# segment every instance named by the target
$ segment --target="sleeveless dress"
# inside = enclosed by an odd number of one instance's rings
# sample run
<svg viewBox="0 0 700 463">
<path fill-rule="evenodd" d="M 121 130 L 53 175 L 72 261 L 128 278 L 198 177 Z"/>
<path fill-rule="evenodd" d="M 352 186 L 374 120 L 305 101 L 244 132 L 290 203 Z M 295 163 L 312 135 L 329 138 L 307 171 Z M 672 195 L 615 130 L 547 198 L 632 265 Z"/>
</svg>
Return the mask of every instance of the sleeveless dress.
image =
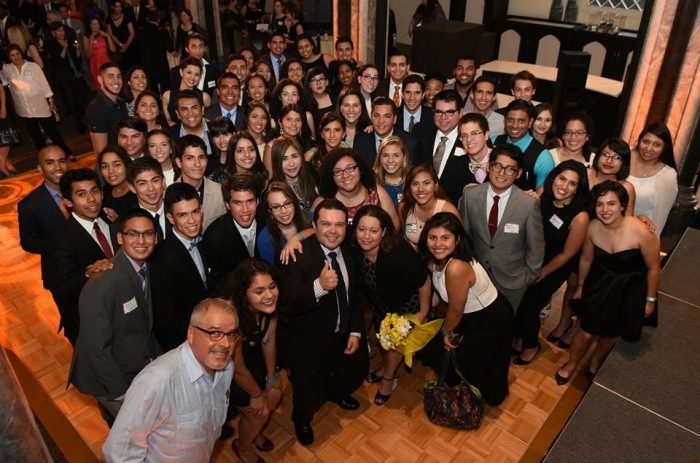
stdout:
<svg viewBox="0 0 700 463">
<path fill-rule="evenodd" d="M 89 68 L 92 81 L 95 89 L 98 90 L 101 88 L 98 82 L 97 76 L 99 75 L 99 69 L 102 64 L 110 61 L 110 57 L 108 51 L 108 46 L 106 38 L 102 37 L 92 40 L 92 52 L 89 59 Z"/>
<path fill-rule="evenodd" d="M 305 73 L 314 67 L 319 67 L 328 73 L 328 68 L 325 62 L 323 54 L 320 54 L 319 58 L 309 63 L 302 61 L 301 62 L 302 67 Z"/>
<path fill-rule="evenodd" d="M 265 389 L 266 377 L 266 366 L 262 348 L 263 343 L 267 341 L 268 336 L 268 332 L 271 316 L 261 316 L 257 331 L 250 333 L 243 333 L 243 338 L 241 342 L 241 346 L 243 350 L 243 356 L 245 365 L 261 389 Z M 231 386 L 230 403 L 239 407 L 247 407 L 250 403 L 250 396 L 234 381 Z"/>
<path fill-rule="evenodd" d="M 392 201 L 397 209 L 398 211 L 399 203 L 403 196 L 403 190 L 404 184 L 403 182 L 397 185 L 393 185 L 385 182 L 383 186 L 392 199 Z"/>
<path fill-rule="evenodd" d="M 507 300 L 497 292 L 486 271 L 478 262 L 472 260 L 471 265 L 476 275 L 476 283 L 469 290 L 464 312 L 454 332 L 464 336 L 455 350 L 458 367 L 466 379 L 480 390 L 485 401 L 491 405 L 499 405 L 508 394 L 508 376 L 513 328 L 513 313 Z M 439 331 L 423 350 L 419 357 L 434 370 L 438 371 L 445 352 L 443 334 Z M 445 273 L 452 260 L 451 258 L 441 271 L 433 269 L 433 286 L 443 299 L 448 303 L 445 279 Z M 448 375 L 447 382 L 451 385 L 459 382 L 456 374 Z"/>
<path fill-rule="evenodd" d="M 631 343 L 639 340 L 644 319 L 644 311 L 646 303 L 646 286 L 647 268 L 640 249 L 631 249 L 610 253 L 594 245 L 594 259 L 584 285 L 582 296 L 580 316 L 583 330 L 596 336 L 611 337 L 620 336 Z"/>
<path fill-rule="evenodd" d="M 407 215 L 404 234 L 407 240 L 415 246 L 417 246 L 422 231 L 425 224 L 426 223 L 418 219 L 413 210 L 411 210 Z M 431 216 L 442 211 L 446 203 L 446 200 L 438 199 L 436 202 Z"/>
</svg>

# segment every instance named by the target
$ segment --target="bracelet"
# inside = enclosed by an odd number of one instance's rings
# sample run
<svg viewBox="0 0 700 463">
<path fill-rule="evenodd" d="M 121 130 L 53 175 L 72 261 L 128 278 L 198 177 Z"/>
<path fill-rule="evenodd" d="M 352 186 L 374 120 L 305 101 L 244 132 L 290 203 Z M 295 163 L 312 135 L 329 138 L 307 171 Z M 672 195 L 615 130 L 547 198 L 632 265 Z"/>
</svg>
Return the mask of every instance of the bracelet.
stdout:
<svg viewBox="0 0 700 463">
<path fill-rule="evenodd" d="M 649 302 L 655 302 L 659 299 L 657 297 L 653 297 L 648 295 L 646 297 L 646 301 Z"/>
<path fill-rule="evenodd" d="M 452 330 L 447 330 L 443 327 L 442 329 L 441 327 L 441 332 L 444 337 L 451 337 L 454 335 L 454 331 Z"/>
<path fill-rule="evenodd" d="M 255 399 L 260 397 L 262 396 L 264 391 L 261 390 L 260 393 L 254 396 L 250 396 L 251 399 Z"/>
<path fill-rule="evenodd" d="M 302 232 L 299 232 L 295 235 L 300 239 L 298 240 L 302 241 L 304 240 L 304 236 Z"/>
<path fill-rule="evenodd" d="M 266 386 L 268 386 L 277 382 L 278 380 L 279 382 L 279 373 L 278 371 L 274 371 L 276 372 L 270 377 L 266 379 Z"/>
</svg>

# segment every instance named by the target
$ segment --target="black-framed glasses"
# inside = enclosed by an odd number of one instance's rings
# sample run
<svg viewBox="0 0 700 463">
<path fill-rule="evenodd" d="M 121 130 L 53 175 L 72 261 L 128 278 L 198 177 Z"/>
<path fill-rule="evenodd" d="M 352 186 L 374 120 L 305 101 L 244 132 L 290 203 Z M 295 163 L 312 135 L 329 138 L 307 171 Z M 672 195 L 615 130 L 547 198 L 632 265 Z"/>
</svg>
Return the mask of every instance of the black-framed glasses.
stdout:
<svg viewBox="0 0 700 463">
<path fill-rule="evenodd" d="M 582 137 L 586 135 L 588 131 L 582 130 L 578 130 L 574 131 L 570 130 L 566 130 L 563 132 L 564 136 L 572 137 L 573 136 Z"/>
<path fill-rule="evenodd" d="M 604 159 L 609 161 L 620 162 L 622 161 L 622 157 L 620 155 L 613 153 L 602 153 L 601 156 Z"/>
<path fill-rule="evenodd" d="M 275 214 L 276 214 L 280 213 L 283 209 L 286 210 L 292 207 L 294 203 L 293 202 L 288 200 L 281 204 L 278 204 L 270 205 L 269 209 Z"/>
<path fill-rule="evenodd" d="M 204 333 L 208 335 L 211 341 L 218 341 L 222 339 L 226 336 L 230 342 L 235 342 L 241 337 L 241 333 L 239 329 L 236 329 L 232 331 L 226 332 L 219 330 L 207 330 L 202 328 L 195 325 L 191 325 L 191 326 Z"/>
<path fill-rule="evenodd" d="M 506 174 L 510 176 L 511 176 L 518 172 L 519 169 L 515 167 L 511 166 L 504 166 L 503 164 L 496 162 L 495 162 L 491 164 L 491 168 L 500 173 L 502 170 Z"/>
<path fill-rule="evenodd" d="M 444 111 L 440 110 L 434 110 L 434 115 L 437 117 L 446 117 L 444 116 L 450 117 L 455 115 L 458 111 L 457 109 L 453 109 Z"/>
<path fill-rule="evenodd" d="M 366 81 L 370 82 L 374 82 L 379 80 L 379 76 L 362 75 L 362 78 Z"/>
<path fill-rule="evenodd" d="M 344 174 L 352 174 L 358 167 L 358 165 L 352 165 L 346 167 L 342 169 L 334 169 L 331 174 L 335 177 L 338 177 Z"/>
<path fill-rule="evenodd" d="M 319 85 L 325 83 L 327 79 L 324 77 L 320 77 L 322 78 L 315 78 L 310 80 L 310 84 L 315 85 Z"/>
<path fill-rule="evenodd" d="M 137 239 L 143 237 L 147 239 L 151 239 L 155 238 L 157 234 L 155 230 L 151 229 L 149 230 L 141 231 L 133 230 L 129 230 L 122 232 L 122 236 L 123 235 L 132 240 Z"/>
</svg>

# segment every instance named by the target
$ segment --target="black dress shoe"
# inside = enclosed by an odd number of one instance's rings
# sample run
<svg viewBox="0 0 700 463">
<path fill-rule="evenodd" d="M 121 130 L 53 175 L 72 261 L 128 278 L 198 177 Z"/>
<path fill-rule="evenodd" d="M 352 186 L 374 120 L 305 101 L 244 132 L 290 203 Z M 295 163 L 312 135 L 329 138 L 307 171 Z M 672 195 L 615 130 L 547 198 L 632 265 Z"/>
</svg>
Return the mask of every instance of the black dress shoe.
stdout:
<svg viewBox="0 0 700 463">
<path fill-rule="evenodd" d="M 349 395 L 344 398 L 334 401 L 337 405 L 346 410 L 355 410 L 359 408 L 359 402 L 352 396 Z"/>
<path fill-rule="evenodd" d="M 571 376 L 567 377 L 564 377 L 560 375 L 559 371 L 557 371 L 555 375 L 555 379 L 557 384 L 561 386 L 567 384 L 570 379 Z"/>
<path fill-rule="evenodd" d="M 541 345 L 538 344 L 537 348 L 535 353 L 530 360 L 525 360 L 521 357 L 522 353 L 518 355 L 514 358 L 513 363 L 516 365 L 520 365 L 522 366 L 530 364 L 536 357 L 539 353 L 541 349 Z"/>
<path fill-rule="evenodd" d="M 300 444 L 306 446 L 311 445 L 314 441 L 314 433 L 312 428 L 310 424 L 302 424 L 296 423 L 294 425 L 296 437 Z"/>
</svg>

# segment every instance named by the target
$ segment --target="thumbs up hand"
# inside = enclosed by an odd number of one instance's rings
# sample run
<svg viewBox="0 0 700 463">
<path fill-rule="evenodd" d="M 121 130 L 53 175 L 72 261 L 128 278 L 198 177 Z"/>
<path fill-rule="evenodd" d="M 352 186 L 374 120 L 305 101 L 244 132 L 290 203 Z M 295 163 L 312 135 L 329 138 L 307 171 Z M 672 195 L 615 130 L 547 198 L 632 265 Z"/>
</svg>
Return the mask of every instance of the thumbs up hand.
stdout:
<svg viewBox="0 0 700 463">
<path fill-rule="evenodd" d="M 331 291 L 335 289 L 338 283 L 338 276 L 335 270 L 333 270 L 328 260 L 324 260 L 324 266 L 319 276 L 319 282 L 322 288 L 327 291 Z"/>
</svg>

